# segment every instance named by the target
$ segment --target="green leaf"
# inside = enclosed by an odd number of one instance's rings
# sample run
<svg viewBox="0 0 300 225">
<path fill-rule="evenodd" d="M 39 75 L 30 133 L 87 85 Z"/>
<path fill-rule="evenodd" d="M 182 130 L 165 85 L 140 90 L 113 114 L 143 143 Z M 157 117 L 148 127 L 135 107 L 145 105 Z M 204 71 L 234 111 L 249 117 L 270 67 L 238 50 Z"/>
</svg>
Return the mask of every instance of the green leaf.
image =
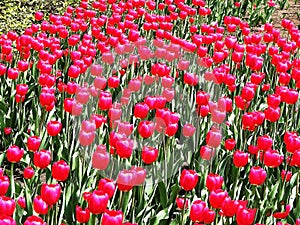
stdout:
<svg viewBox="0 0 300 225">
<path fill-rule="evenodd" d="M 164 209 L 166 206 L 168 201 L 167 196 L 167 192 L 165 186 L 166 185 L 162 182 L 161 181 L 158 185 L 158 189 L 160 198 L 160 203 Z"/>
</svg>

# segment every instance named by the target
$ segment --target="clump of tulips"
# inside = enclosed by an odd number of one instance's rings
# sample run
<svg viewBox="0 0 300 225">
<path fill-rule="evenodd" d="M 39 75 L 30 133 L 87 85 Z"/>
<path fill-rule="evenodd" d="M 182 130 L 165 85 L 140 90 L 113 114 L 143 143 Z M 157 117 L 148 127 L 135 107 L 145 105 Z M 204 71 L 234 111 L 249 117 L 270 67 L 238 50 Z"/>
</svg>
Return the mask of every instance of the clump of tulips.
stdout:
<svg viewBox="0 0 300 225">
<path fill-rule="evenodd" d="M 0 36 L 0 168 L 0 224 L 48 225 L 77 224 L 102 225 L 159 224 L 236 224 L 240 225 L 263 224 L 283 224 L 300 225 L 300 170 L 299 102 L 300 74 L 300 31 L 294 23 L 287 19 L 282 19 L 281 30 L 268 21 L 277 4 L 283 5 L 284 1 L 252 2 L 197 0 L 166 0 L 162 1 L 142 0 L 119 1 L 113 0 L 82 0 L 76 8 L 68 7 L 63 15 L 50 15 L 46 21 L 42 12 L 35 12 L 36 21 L 21 34 L 11 31 Z M 264 24 L 253 32 L 251 25 L 256 24 L 263 13 Z"/>
</svg>

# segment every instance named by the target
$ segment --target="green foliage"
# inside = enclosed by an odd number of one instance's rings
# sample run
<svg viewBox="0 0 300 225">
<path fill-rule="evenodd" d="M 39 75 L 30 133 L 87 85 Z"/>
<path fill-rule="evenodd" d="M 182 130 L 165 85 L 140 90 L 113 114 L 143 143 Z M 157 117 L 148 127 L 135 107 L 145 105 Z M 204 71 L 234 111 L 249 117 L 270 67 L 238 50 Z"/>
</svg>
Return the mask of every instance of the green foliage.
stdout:
<svg viewBox="0 0 300 225">
<path fill-rule="evenodd" d="M 34 15 L 36 11 L 40 11 L 44 12 L 46 18 L 51 14 L 62 14 L 68 6 L 75 6 L 79 4 L 80 0 L 67 0 L 63 1 L 57 0 L 0 0 L 0 34 L 6 33 L 10 30 L 13 30 L 20 34 L 29 26 L 31 25 L 34 20 Z"/>
</svg>

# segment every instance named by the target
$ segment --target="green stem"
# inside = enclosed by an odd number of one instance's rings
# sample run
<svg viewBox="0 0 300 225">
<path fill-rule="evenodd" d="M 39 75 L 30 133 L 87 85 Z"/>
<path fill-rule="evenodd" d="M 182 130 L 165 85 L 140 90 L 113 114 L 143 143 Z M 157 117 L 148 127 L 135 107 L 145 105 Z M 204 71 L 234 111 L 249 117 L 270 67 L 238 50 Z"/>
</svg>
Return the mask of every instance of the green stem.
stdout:
<svg viewBox="0 0 300 225">
<path fill-rule="evenodd" d="M 15 193 L 15 185 L 13 172 L 14 170 L 14 163 L 11 163 L 11 171 L 10 175 L 11 189 L 11 198 L 13 198 Z"/>
</svg>

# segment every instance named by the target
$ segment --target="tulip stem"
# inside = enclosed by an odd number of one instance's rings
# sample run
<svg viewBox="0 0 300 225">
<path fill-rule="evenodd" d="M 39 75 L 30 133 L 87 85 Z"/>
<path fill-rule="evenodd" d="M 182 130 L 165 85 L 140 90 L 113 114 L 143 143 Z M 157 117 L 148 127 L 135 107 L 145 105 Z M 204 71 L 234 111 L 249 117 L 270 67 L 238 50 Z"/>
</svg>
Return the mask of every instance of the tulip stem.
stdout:
<svg viewBox="0 0 300 225">
<path fill-rule="evenodd" d="M 11 198 L 13 198 L 15 193 L 15 188 L 14 177 L 13 173 L 14 169 L 14 163 L 11 163 L 11 172 L 10 176 L 11 182 Z"/>
<path fill-rule="evenodd" d="M 185 192 L 183 206 L 182 213 L 181 217 L 182 216 L 181 220 L 181 224 L 184 225 L 184 216 L 185 206 L 186 202 L 187 192 Z"/>
</svg>

